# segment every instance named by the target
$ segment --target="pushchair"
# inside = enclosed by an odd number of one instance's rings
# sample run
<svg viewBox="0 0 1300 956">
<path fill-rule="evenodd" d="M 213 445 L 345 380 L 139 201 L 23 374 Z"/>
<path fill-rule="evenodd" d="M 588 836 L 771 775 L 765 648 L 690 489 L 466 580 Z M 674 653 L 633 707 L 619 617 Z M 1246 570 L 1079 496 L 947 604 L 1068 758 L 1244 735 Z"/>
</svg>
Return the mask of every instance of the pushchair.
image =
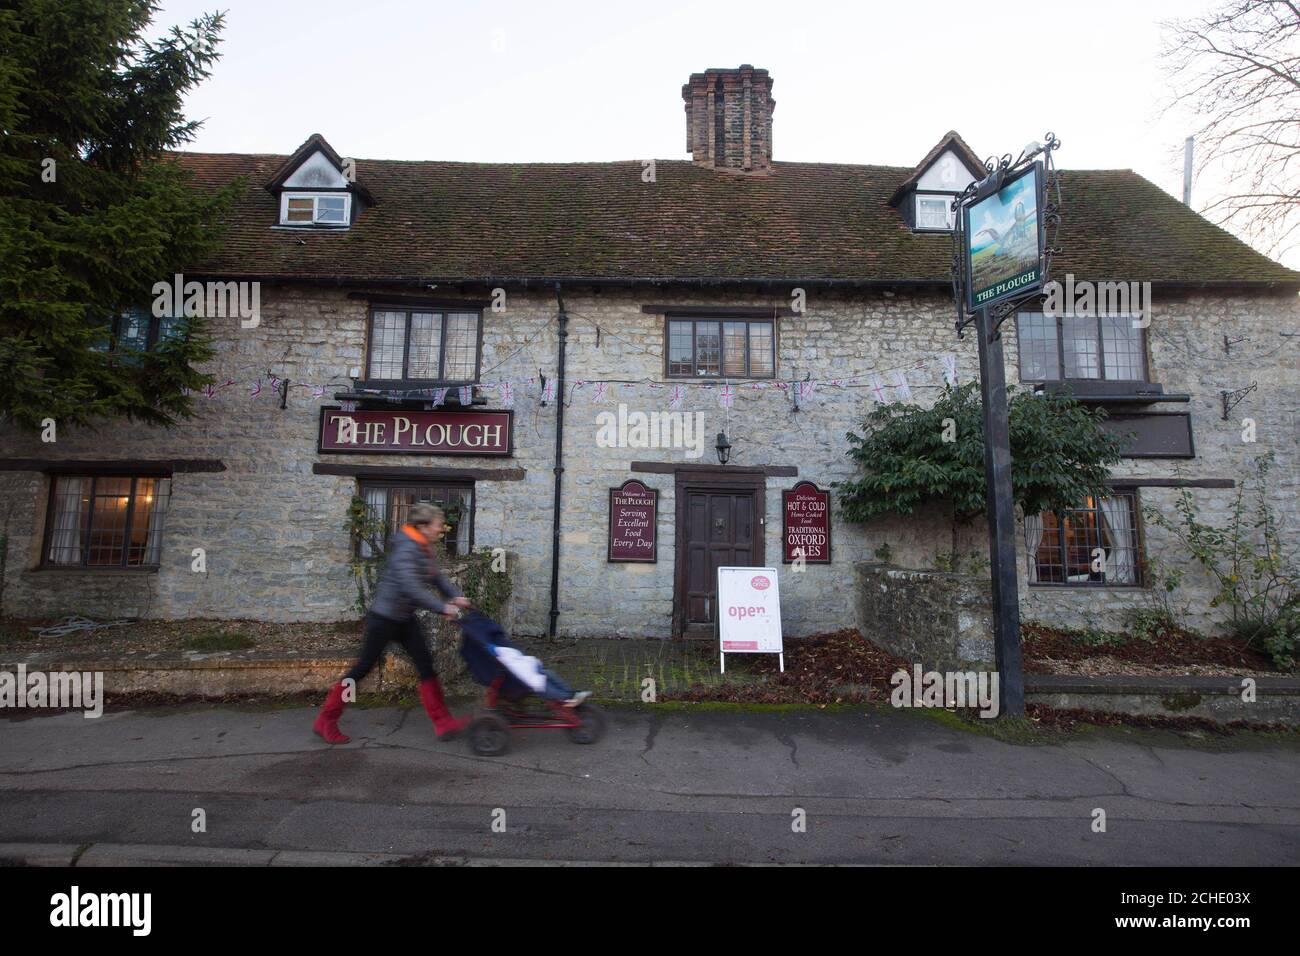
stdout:
<svg viewBox="0 0 1300 956">
<path fill-rule="evenodd" d="M 565 729 L 574 743 L 589 744 L 598 741 L 605 731 L 605 716 L 600 707 L 585 701 L 571 707 L 562 700 L 551 699 L 556 684 L 572 694 L 556 675 L 544 670 L 536 659 L 524 655 L 509 639 L 500 625 L 480 612 L 469 609 L 457 618 L 462 630 L 461 656 L 474 680 L 487 688 L 484 709 L 472 719 L 466 735 L 473 753 L 482 756 L 496 756 L 507 752 L 513 730 Z"/>
</svg>

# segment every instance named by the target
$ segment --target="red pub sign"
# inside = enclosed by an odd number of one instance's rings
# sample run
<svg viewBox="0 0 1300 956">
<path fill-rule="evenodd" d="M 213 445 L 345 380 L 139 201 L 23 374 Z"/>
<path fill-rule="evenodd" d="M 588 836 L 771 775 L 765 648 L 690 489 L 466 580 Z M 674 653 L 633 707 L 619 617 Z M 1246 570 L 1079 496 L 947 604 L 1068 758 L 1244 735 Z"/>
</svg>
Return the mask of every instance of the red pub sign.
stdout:
<svg viewBox="0 0 1300 956">
<path fill-rule="evenodd" d="M 831 563 L 829 492 L 818 489 L 814 483 L 804 481 L 797 484 L 791 489 L 782 491 L 783 533 L 783 563 L 791 563 L 801 556 L 795 552 L 800 550 L 804 561 L 810 563 Z"/>
<path fill-rule="evenodd" d="M 627 480 L 620 487 L 610 489 L 608 558 L 609 562 L 657 562 L 657 490 L 648 488 L 638 480 Z"/>
<path fill-rule="evenodd" d="M 512 454 L 513 411 L 437 411 L 369 410 L 345 411 L 333 406 L 321 409 L 318 451 L 333 453 L 389 453 L 396 454 L 508 456 Z"/>
</svg>

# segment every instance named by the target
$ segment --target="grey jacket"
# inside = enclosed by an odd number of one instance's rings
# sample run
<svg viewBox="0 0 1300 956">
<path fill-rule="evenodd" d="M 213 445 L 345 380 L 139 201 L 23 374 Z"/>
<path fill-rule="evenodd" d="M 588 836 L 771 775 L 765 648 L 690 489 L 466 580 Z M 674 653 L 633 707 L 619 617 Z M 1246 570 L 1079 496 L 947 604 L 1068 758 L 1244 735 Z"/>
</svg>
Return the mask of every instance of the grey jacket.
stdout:
<svg viewBox="0 0 1300 956">
<path fill-rule="evenodd" d="M 432 553 L 399 529 L 390 539 L 387 547 L 385 564 L 371 607 L 371 612 L 388 619 L 401 622 L 409 620 L 417 609 L 426 609 L 439 614 L 446 606 L 432 595 L 430 587 L 435 587 L 448 599 L 461 596 L 461 591 L 438 568 Z"/>
</svg>

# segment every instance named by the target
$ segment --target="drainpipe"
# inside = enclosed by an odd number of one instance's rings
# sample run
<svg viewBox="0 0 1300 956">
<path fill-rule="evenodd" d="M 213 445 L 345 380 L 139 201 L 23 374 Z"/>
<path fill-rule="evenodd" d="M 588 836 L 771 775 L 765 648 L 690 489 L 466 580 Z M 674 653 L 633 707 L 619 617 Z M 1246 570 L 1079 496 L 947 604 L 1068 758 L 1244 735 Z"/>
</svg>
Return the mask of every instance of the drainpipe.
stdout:
<svg viewBox="0 0 1300 956">
<path fill-rule="evenodd" d="M 558 615 L 559 571 L 563 462 L 563 429 L 565 402 L 565 364 L 568 317 L 564 305 L 560 282 L 555 282 L 555 290 L 558 306 L 558 359 L 556 401 L 557 413 L 555 439 L 554 469 L 555 480 L 554 485 L 552 559 L 548 637 L 553 639 L 556 635 Z"/>
</svg>

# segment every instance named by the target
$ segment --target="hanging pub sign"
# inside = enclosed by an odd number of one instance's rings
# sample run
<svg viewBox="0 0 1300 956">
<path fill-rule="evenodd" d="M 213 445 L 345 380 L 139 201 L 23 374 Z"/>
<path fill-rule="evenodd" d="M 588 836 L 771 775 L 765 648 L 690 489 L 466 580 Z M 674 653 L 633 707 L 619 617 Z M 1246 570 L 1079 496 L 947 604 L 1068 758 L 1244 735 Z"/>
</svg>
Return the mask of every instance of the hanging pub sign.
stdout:
<svg viewBox="0 0 1300 956">
<path fill-rule="evenodd" d="M 607 559 L 611 562 L 657 562 L 657 490 L 648 488 L 637 480 L 627 480 L 620 487 L 609 490 L 609 531 Z"/>
<path fill-rule="evenodd" d="M 513 412 L 509 410 L 495 411 L 437 411 L 367 410 L 345 411 L 336 407 L 323 407 L 321 412 L 318 453 L 378 453 L 401 454 L 511 456 L 513 449 Z"/>
<path fill-rule="evenodd" d="M 1042 207 L 1044 174 L 1042 162 L 1035 162 L 1004 182 L 997 192 L 962 206 L 966 261 L 965 266 L 968 307 L 972 312 L 1008 298 L 1026 295 L 1042 287 L 1044 239 Z"/>
<path fill-rule="evenodd" d="M 814 483 L 803 481 L 782 492 L 783 538 L 783 562 L 788 564 L 800 558 L 809 563 L 831 563 L 831 551 L 829 492 L 818 489 Z"/>
</svg>

